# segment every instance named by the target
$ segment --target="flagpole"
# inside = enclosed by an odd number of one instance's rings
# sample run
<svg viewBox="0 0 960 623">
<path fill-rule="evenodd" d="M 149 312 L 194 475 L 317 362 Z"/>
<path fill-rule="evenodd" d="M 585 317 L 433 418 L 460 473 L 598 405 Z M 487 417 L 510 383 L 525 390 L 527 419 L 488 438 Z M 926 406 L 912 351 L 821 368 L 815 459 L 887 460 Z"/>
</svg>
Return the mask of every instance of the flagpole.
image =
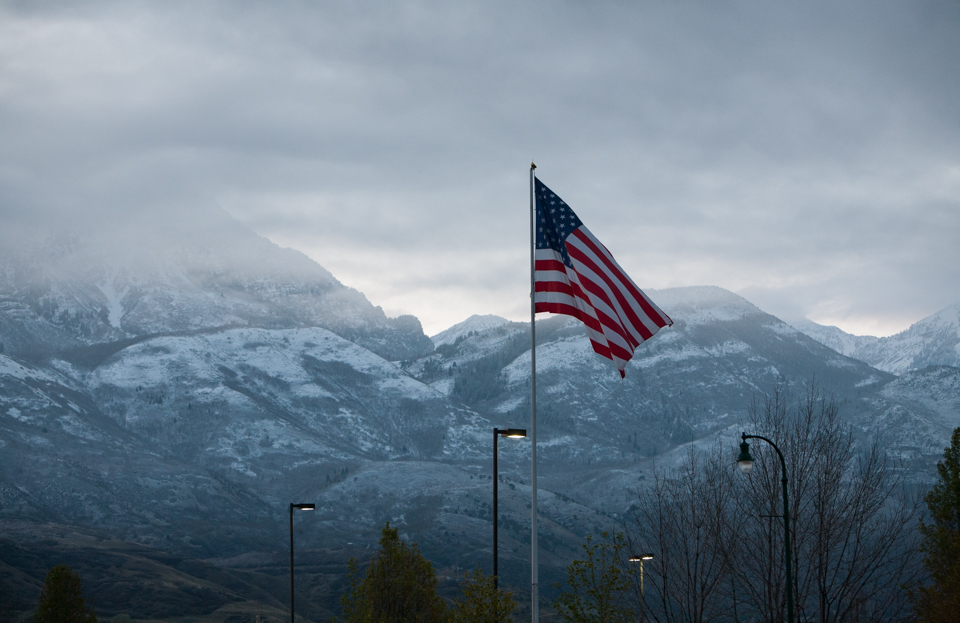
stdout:
<svg viewBox="0 0 960 623">
<path fill-rule="evenodd" d="M 535 177 L 536 164 L 531 163 L 530 174 L 530 270 L 531 288 L 530 292 L 531 312 L 531 423 L 530 427 L 532 447 L 531 454 L 531 609 L 532 623 L 539 623 L 538 560 L 537 459 L 537 437 L 536 416 L 537 412 L 536 399 L 536 342 L 535 319 L 535 266 L 536 232 Z"/>
</svg>

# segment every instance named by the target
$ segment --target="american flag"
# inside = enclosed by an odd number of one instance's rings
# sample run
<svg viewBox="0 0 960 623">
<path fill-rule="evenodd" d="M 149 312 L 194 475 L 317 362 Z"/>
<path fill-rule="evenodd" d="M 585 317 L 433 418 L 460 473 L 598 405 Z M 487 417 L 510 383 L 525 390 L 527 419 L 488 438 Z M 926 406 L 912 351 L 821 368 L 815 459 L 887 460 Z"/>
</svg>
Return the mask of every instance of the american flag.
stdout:
<svg viewBox="0 0 960 623">
<path fill-rule="evenodd" d="M 535 182 L 536 216 L 537 221 L 534 286 L 535 312 L 548 312 L 573 316 L 585 324 L 594 350 L 615 363 L 622 377 L 627 362 L 632 356 L 636 347 L 673 321 L 648 298 L 624 272 L 609 252 L 590 232 L 571 209 L 538 178 Z"/>
</svg>

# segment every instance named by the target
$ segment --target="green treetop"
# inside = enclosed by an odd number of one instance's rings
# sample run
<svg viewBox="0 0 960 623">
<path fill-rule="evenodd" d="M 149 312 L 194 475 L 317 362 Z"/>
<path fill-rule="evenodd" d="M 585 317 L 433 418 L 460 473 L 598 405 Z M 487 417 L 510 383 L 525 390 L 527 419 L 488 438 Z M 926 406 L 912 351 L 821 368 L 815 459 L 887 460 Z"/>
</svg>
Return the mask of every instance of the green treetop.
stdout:
<svg viewBox="0 0 960 623">
<path fill-rule="evenodd" d="M 47 574 L 44 585 L 41 591 L 36 611 L 34 617 L 35 623 L 97 623 L 97 618 L 92 607 L 87 607 L 82 594 L 80 576 L 67 565 L 59 565 L 52 568 Z"/>
<path fill-rule="evenodd" d="M 422 556 L 416 544 L 409 546 L 399 538 L 398 531 L 387 523 L 382 530 L 379 552 L 373 556 L 365 575 L 361 580 L 358 562 L 354 558 L 350 560 L 351 588 L 341 599 L 344 610 L 344 623 L 442 623 L 446 615 L 446 604 L 436 593 L 437 579 L 431 563 Z"/>
<path fill-rule="evenodd" d="M 955 622 L 960 611 L 960 427 L 953 431 L 950 446 L 945 449 L 943 458 L 937 465 L 939 480 L 925 497 L 929 513 L 929 523 L 922 521 L 919 528 L 923 539 L 921 547 L 924 557 L 924 563 L 932 579 L 932 584 L 918 589 L 914 594 L 918 619 L 925 623 Z"/>
<path fill-rule="evenodd" d="M 451 623 L 498 623 L 509 620 L 516 606 L 511 593 L 494 587 L 493 576 L 484 576 L 479 566 L 474 573 L 465 573 L 461 588 L 465 599 L 456 601 L 452 613 Z"/>
</svg>

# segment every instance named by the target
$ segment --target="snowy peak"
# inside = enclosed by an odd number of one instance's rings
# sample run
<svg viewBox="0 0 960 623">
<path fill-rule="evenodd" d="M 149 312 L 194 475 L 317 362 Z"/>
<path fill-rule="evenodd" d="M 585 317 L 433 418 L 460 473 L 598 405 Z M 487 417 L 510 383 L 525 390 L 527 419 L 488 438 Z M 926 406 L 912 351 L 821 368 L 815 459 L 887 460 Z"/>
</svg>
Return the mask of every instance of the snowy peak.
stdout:
<svg viewBox="0 0 960 623">
<path fill-rule="evenodd" d="M 447 344 L 453 344 L 459 338 L 466 336 L 472 332 L 478 333 L 505 325 L 509 322 L 507 319 L 494 315 L 473 315 L 465 320 L 431 337 L 431 339 L 435 347 Z"/>
<path fill-rule="evenodd" d="M 806 335 L 826 346 L 846 356 L 857 358 L 856 353 L 865 346 L 873 343 L 881 339 L 873 336 L 858 336 L 847 333 L 835 326 L 824 326 L 805 318 L 789 323 Z"/>
<path fill-rule="evenodd" d="M 901 333 L 888 337 L 854 336 L 834 327 L 828 327 L 806 320 L 794 324 L 798 329 L 812 338 L 841 353 L 869 364 L 878 369 L 898 375 L 930 366 L 960 366 L 960 305 L 951 305 L 930 316 L 919 321 Z"/>
<path fill-rule="evenodd" d="M 932 315 L 912 325 L 906 332 L 916 331 L 926 334 L 932 333 L 945 335 L 960 336 L 960 304 L 956 304 L 947 307 Z"/>
<path fill-rule="evenodd" d="M 282 248 L 241 225 L 224 212 L 214 210 L 193 221 L 160 226 L 146 233 L 128 223 L 108 231 L 80 231 L 65 237 L 38 237 L 0 248 L 0 330 L 6 350 L 13 353 L 53 353 L 67 349 L 151 335 L 184 333 L 228 326 L 274 328 L 324 327 L 391 360 L 410 358 L 434 349 L 415 317 L 389 318 L 357 291 L 342 285 L 325 269 L 298 251 Z"/>
<path fill-rule="evenodd" d="M 766 314 L 762 310 L 737 294 L 716 286 L 694 286 L 659 290 L 651 290 L 647 292 L 649 297 L 675 321 L 682 321 L 691 326 L 702 325 L 717 322 L 740 320 L 749 316 Z"/>
</svg>

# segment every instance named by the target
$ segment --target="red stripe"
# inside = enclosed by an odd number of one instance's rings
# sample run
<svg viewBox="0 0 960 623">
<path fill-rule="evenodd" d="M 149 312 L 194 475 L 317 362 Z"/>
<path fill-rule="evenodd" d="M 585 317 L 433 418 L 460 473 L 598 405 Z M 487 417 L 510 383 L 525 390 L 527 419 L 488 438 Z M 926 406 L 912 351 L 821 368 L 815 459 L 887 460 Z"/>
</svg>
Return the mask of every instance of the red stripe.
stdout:
<svg viewBox="0 0 960 623">
<path fill-rule="evenodd" d="M 633 284 L 631 279 L 623 273 L 612 259 L 612 254 L 604 247 L 602 251 L 591 241 L 592 233 L 590 237 L 579 228 L 571 233 L 591 248 L 612 273 L 615 274 L 632 295 L 649 318 L 660 328 L 668 324 L 673 325 L 671 320 L 652 306 L 641 291 Z"/>
<path fill-rule="evenodd" d="M 583 320 L 586 324 L 602 335 L 609 342 L 610 333 L 615 333 L 633 348 L 638 344 L 629 336 L 618 322 L 602 310 L 597 308 L 581 289 L 580 284 L 571 280 L 570 285 L 574 296 L 584 302 L 593 312 L 596 317 L 595 319 L 589 315 L 581 313 L 578 318 L 589 318 L 590 322 Z M 632 351 L 628 352 L 618 345 L 612 343 L 610 347 L 615 347 L 627 354 L 627 360 L 632 356 Z M 564 291 L 553 287 L 548 290 L 545 286 L 542 291 Z M 584 279 L 577 273 L 577 277 L 592 285 L 589 279 Z"/>
<path fill-rule="evenodd" d="M 597 274 L 607 285 L 613 295 L 617 300 L 621 309 L 631 324 L 641 336 L 641 342 L 649 339 L 653 334 L 638 317 L 632 307 L 625 298 L 623 289 L 619 284 L 615 283 L 609 272 L 600 267 L 581 249 L 573 245 L 568 245 L 568 253 Z M 656 318 L 650 318 L 651 323 L 661 328 L 664 324 L 658 324 L 659 314 Z M 613 307 L 606 294 L 600 295 Z M 589 245 L 594 252 L 597 252 L 593 245 Z M 578 241 L 583 239 L 578 236 Z"/>
<path fill-rule="evenodd" d="M 604 313 L 604 317 L 610 319 L 608 325 L 615 328 L 628 344 L 635 348 L 642 341 L 648 339 L 652 336 L 648 329 L 641 324 L 636 330 L 641 334 L 642 340 L 637 341 L 633 334 L 626 330 L 619 318 L 613 318 Z M 597 299 L 602 300 L 616 314 L 616 306 L 610 300 L 607 292 L 599 285 L 584 275 L 580 275 L 584 287 L 594 295 Z M 625 303 L 621 300 L 621 308 Z M 598 311 L 598 315 L 603 312 Z"/>
<path fill-rule="evenodd" d="M 638 318 L 624 298 L 621 290 L 617 288 L 615 284 L 611 283 L 610 277 L 597 267 L 581 249 L 570 246 L 569 251 L 571 256 L 592 269 L 609 287 L 612 295 L 617 298 L 620 308 L 627 317 L 626 319 L 640 335 L 642 339 L 638 341 L 632 334 L 624 335 L 625 340 L 634 347 L 638 346 L 640 342 L 652 337 L 652 333 Z M 603 301 L 617 314 L 616 306 L 610 299 L 607 291 L 601 286 L 585 275 L 581 275 L 585 287 L 599 299 Z M 615 322 L 620 325 L 619 317 Z"/>
<path fill-rule="evenodd" d="M 588 327 L 597 332 L 602 334 L 602 329 L 596 319 L 585 314 L 578 308 L 574 306 L 561 303 L 551 302 L 535 302 L 535 312 L 547 312 L 571 316 L 581 321 Z"/>
<path fill-rule="evenodd" d="M 555 280 L 547 281 L 535 281 L 535 292 L 558 292 L 581 300 L 594 311 L 595 318 L 581 312 L 579 307 L 570 306 L 571 309 L 577 309 L 578 313 L 574 316 L 579 319 L 609 340 L 609 333 L 614 333 L 634 349 L 639 344 L 622 326 L 619 322 L 597 307 L 593 302 L 583 291 L 580 284 L 575 281 L 564 282 Z M 584 286 L 593 292 L 608 305 L 611 305 L 605 293 L 590 280 L 575 272 L 578 278 L 584 282 Z M 615 345 L 618 349 L 623 350 L 621 346 Z M 629 359 L 632 353 L 625 358 Z"/>
<path fill-rule="evenodd" d="M 642 337 L 642 341 L 648 339 L 653 335 L 640 319 L 625 297 L 623 286 L 614 281 L 616 274 L 612 276 L 604 267 L 598 266 L 588 254 L 574 245 L 568 245 L 568 251 L 570 255 L 589 268 L 608 286 L 612 294 L 617 300 L 622 311 L 627 319 Z M 650 318 L 651 322 L 656 325 L 656 319 Z M 596 252 L 595 248 L 590 250 Z"/>
<path fill-rule="evenodd" d="M 614 318 L 588 300 L 588 303 L 602 325 L 612 332 L 620 336 L 628 344 L 632 347 L 636 348 L 637 342 L 632 335 L 628 335 L 627 332 L 619 322 Z M 590 290 L 596 289 L 597 285 L 588 279 L 583 279 L 584 283 L 584 287 Z M 604 300 L 605 304 L 610 305 L 610 301 Z M 602 296 L 597 298 L 606 298 Z"/>
<path fill-rule="evenodd" d="M 535 292 L 559 292 L 573 296 L 575 295 L 571 284 L 558 281 L 535 281 Z"/>
<path fill-rule="evenodd" d="M 571 316 L 581 321 L 587 326 L 606 338 L 603 328 L 597 320 L 583 312 L 575 306 L 554 302 L 535 302 L 535 313 L 546 312 Z M 617 344 L 608 342 L 603 344 L 590 337 L 591 343 L 595 352 L 613 361 L 615 357 L 627 362 L 632 357 L 632 353 Z"/>
<path fill-rule="evenodd" d="M 540 260 L 535 260 L 535 271 L 552 271 L 565 272 L 566 267 L 562 261 L 552 259 Z"/>
<path fill-rule="evenodd" d="M 576 313 L 560 312 L 551 312 L 554 313 L 562 313 L 573 316 L 581 321 L 589 328 L 600 334 L 604 334 L 604 330 L 598 319 L 582 310 L 577 304 L 577 298 L 574 294 L 557 289 L 545 289 L 539 291 L 558 293 L 570 298 L 570 303 L 562 303 L 555 301 L 551 301 L 535 300 L 535 311 L 540 311 L 540 305 L 562 305 L 566 308 L 576 310 Z M 596 310 L 591 305 L 590 309 Z"/>
<path fill-rule="evenodd" d="M 575 307 L 559 303 L 536 303 L 535 312 L 547 312 L 571 316 L 580 320 L 589 326 L 588 320 L 596 322 L 594 319 L 582 313 L 581 310 Z M 612 344 L 604 344 L 590 338 L 591 344 L 595 352 L 609 359 L 614 360 L 613 348 L 622 351 L 622 349 Z M 597 326 L 597 333 L 603 334 Z"/>
<path fill-rule="evenodd" d="M 563 281 L 554 279 L 550 280 L 539 279 L 541 280 L 535 280 L 535 292 L 560 292 L 582 300 L 589 306 L 594 309 L 595 308 L 578 283 L 574 281 L 568 280 Z"/>
<path fill-rule="evenodd" d="M 629 360 L 632 356 L 632 351 L 628 351 L 617 345 L 613 343 L 608 342 L 608 346 L 612 354 L 618 358 L 624 360 Z"/>
<path fill-rule="evenodd" d="M 599 354 L 613 361 L 613 355 L 608 347 L 596 341 L 591 338 L 590 341 L 594 351 Z"/>
</svg>

